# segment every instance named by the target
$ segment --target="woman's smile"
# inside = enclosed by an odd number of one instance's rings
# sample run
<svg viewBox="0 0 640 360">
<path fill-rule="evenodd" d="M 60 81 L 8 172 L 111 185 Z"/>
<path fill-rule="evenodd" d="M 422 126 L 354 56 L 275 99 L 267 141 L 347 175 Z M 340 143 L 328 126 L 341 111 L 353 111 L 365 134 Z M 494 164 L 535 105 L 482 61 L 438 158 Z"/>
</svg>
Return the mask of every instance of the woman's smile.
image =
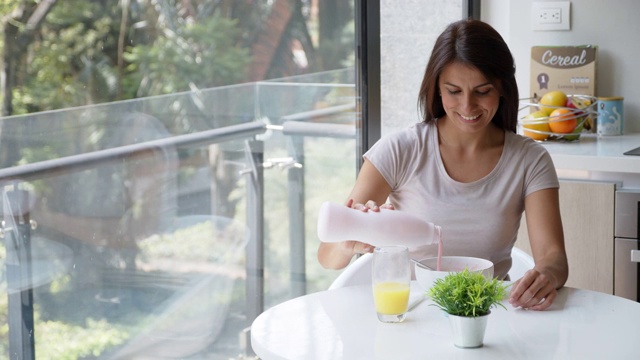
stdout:
<svg viewBox="0 0 640 360">
<path fill-rule="evenodd" d="M 468 117 L 461 114 L 459 114 L 464 120 L 469 121 L 473 121 L 480 117 L 480 113 L 479 115 L 468 116 Z"/>
</svg>

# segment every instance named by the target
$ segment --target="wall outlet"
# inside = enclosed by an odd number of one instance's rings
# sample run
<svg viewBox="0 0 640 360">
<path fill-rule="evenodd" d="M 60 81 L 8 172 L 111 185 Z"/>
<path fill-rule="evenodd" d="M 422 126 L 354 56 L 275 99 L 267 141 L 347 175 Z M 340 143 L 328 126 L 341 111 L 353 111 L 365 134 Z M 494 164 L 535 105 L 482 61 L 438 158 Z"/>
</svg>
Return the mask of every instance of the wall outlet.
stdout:
<svg viewBox="0 0 640 360">
<path fill-rule="evenodd" d="M 542 7 L 544 8 L 540 8 L 537 16 L 539 24 L 560 24 L 562 19 L 562 12 L 561 8 L 548 8 Z"/>
<path fill-rule="evenodd" d="M 570 30 L 570 1 L 550 1 L 548 2 L 532 2 L 532 12 L 531 10 L 532 18 L 532 30 L 539 31 Z"/>
</svg>

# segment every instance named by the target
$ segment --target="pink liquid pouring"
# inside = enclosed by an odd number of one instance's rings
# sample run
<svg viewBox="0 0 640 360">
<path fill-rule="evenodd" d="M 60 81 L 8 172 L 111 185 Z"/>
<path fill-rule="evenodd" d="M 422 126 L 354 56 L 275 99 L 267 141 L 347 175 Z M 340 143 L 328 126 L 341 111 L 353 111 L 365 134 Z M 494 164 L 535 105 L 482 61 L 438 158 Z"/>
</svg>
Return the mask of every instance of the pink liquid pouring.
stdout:
<svg viewBox="0 0 640 360">
<path fill-rule="evenodd" d="M 442 244 L 441 227 L 439 226 L 435 226 L 437 242 L 438 242 L 438 247 L 437 264 L 436 269 L 437 271 L 441 271 L 441 267 L 442 249 Z"/>
</svg>

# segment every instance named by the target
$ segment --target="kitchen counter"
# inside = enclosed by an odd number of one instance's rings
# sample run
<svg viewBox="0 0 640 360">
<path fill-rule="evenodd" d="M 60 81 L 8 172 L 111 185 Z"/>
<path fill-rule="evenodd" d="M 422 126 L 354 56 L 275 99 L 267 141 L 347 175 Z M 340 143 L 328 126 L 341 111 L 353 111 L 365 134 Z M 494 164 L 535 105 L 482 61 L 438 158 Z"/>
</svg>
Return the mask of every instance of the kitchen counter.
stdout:
<svg viewBox="0 0 640 360">
<path fill-rule="evenodd" d="M 598 136 L 594 134 L 582 134 L 579 140 L 575 142 L 569 142 L 551 141 L 542 143 L 552 156 L 555 166 L 559 171 L 559 176 L 563 176 L 559 170 L 586 172 L 626 174 L 625 177 L 637 175 L 640 180 L 640 156 L 628 155 L 623 155 L 623 153 L 640 146 L 640 133 L 617 136 Z"/>
</svg>

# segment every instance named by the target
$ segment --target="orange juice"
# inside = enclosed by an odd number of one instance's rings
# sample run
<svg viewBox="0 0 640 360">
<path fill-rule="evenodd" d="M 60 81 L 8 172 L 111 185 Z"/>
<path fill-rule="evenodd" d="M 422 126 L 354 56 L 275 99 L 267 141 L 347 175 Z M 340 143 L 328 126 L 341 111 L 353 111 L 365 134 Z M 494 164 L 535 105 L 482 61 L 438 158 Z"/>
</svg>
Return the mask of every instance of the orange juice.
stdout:
<svg viewBox="0 0 640 360">
<path fill-rule="evenodd" d="M 374 300 L 377 313 L 381 314 L 390 315 L 402 314 L 406 312 L 408 304 L 410 288 L 408 284 L 393 282 L 383 282 L 374 285 L 373 294 L 374 292 Z"/>
</svg>

